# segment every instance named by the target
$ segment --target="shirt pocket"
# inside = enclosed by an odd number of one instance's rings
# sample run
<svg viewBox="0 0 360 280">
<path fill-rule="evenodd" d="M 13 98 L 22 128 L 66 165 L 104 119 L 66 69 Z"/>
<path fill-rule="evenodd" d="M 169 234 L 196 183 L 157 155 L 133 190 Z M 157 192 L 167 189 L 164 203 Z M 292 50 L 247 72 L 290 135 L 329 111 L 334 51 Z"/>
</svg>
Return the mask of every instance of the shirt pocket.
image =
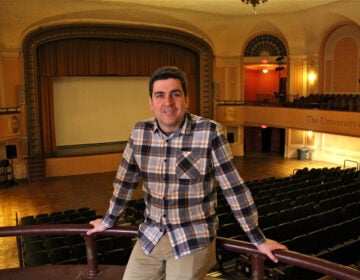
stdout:
<svg viewBox="0 0 360 280">
<path fill-rule="evenodd" d="M 180 151 L 177 153 L 176 160 L 176 176 L 180 179 L 195 180 L 199 180 L 201 175 L 200 169 L 201 161 L 201 157 L 199 153 L 195 153 L 190 151 Z"/>
</svg>

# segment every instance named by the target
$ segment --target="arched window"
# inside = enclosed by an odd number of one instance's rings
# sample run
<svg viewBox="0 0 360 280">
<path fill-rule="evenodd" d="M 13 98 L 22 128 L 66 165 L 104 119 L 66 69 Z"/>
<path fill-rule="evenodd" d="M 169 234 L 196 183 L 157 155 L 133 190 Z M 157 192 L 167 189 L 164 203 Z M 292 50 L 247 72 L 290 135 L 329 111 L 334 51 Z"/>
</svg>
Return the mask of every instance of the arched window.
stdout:
<svg viewBox="0 0 360 280">
<path fill-rule="evenodd" d="M 276 56 L 283 57 L 287 56 L 287 53 L 286 48 L 283 42 L 278 38 L 270 34 L 262 34 L 253 38 L 247 45 L 244 51 L 244 57 L 267 56 Z"/>
</svg>

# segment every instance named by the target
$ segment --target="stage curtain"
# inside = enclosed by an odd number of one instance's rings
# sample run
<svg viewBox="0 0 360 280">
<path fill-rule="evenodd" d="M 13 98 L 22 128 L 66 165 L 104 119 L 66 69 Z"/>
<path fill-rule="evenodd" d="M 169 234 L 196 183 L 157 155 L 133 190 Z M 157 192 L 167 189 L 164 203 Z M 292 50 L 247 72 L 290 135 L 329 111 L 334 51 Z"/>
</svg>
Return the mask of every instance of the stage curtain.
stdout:
<svg viewBox="0 0 360 280">
<path fill-rule="evenodd" d="M 40 88 L 39 93 L 41 97 L 41 112 L 42 138 L 43 152 L 45 156 L 53 154 L 56 150 L 55 126 L 54 119 L 54 113 L 53 90 L 53 77 L 41 77 L 39 82 Z"/>
<path fill-rule="evenodd" d="M 67 38 L 48 42 L 42 45 L 37 48 L 37 66 L 38 68 L 41 111 L 42 141 L 44 155 L 50 155 L 56 151 L 56 144 L 54 120 L 53 87 L 53 78 L 64 76 L 150 76 L 152 72 L 160 66 L 169 65 L 176 65 L 186 72 L 188 76 L 188 81 L 191 103 L 190 112 L 197 114 L 199 110 L 200 99 L 199 86 L 200 81 L 199 74 L 199 57 L 197 53 L 187 48 L 181 46 L 168 43 L 129 39 L 79 38 Z"/>
</svg>

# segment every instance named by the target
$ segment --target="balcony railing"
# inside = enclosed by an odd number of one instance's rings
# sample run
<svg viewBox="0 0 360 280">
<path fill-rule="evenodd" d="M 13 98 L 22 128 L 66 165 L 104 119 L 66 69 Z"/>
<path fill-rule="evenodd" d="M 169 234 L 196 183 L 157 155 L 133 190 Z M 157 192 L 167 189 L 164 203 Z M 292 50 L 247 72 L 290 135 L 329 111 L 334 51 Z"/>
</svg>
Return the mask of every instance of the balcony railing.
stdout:
<svg viewBox="0 0 360 280">
<path fill-rule="evenodd" d="M 54 265 L 14 269 L 6 269 L 0 270 L 0 279 L 28 279 L 26 280 L 37 279 L 41 275 L 45 279 L 63 279 L 65 273 L 67 279 L 114 279 L 115 276 L 119 279 L 124 270 L 124 266 L 99 266 L 97 260 L 96 235 L 87 236 L 86 231 L 92 227 L 86 224 L 80 225 L 74 224 L 38 225 L 16 226 L 0 227 L 0 237 L 20 236 L 31 235 L 69 235 L 78 234 L 84 237 L 86 245 L 87 265 L 64 265 L 60 266 Z M 360 271 L 352 268 L 310 256 L 291 251 L 276 251 L 274 253 L 281 263 L 291 265 L 318 272 L 338 279 L 347 280 L 360 280 Z M 249 256 L 251 261 L 251 279 L 255 280 L 264 278 L 265 274 L 265 267 L 264 263 L 266 259 L 254 246 L 246 242 L 219 237 L 217 240 L 217 248 L 224 250 Z M 137 237 L 137 227 L 120 226 L 109 229 L 100 235 L 106 235 L 124 237 Z"/>
</svg>

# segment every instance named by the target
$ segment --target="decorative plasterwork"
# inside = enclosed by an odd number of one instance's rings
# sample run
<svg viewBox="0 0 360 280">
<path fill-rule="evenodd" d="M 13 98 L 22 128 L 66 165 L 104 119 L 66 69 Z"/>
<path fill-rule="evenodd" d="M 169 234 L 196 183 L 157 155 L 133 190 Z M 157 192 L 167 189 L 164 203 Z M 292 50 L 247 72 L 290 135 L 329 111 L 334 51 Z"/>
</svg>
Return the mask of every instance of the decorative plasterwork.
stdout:
<svg viewBox="0 0 360 280">
<path fill-rule="evenodd" d="M 269 34 L 262 34 L 253 38 L 247 45 L 244 52 L 244 57 L 264 56 L 264 54 L 267 56 L 281 56 L 286 57 L 287 53 L 286 48 L 284 44 L 280 39 L 273 35 Z"/>
</svg>

